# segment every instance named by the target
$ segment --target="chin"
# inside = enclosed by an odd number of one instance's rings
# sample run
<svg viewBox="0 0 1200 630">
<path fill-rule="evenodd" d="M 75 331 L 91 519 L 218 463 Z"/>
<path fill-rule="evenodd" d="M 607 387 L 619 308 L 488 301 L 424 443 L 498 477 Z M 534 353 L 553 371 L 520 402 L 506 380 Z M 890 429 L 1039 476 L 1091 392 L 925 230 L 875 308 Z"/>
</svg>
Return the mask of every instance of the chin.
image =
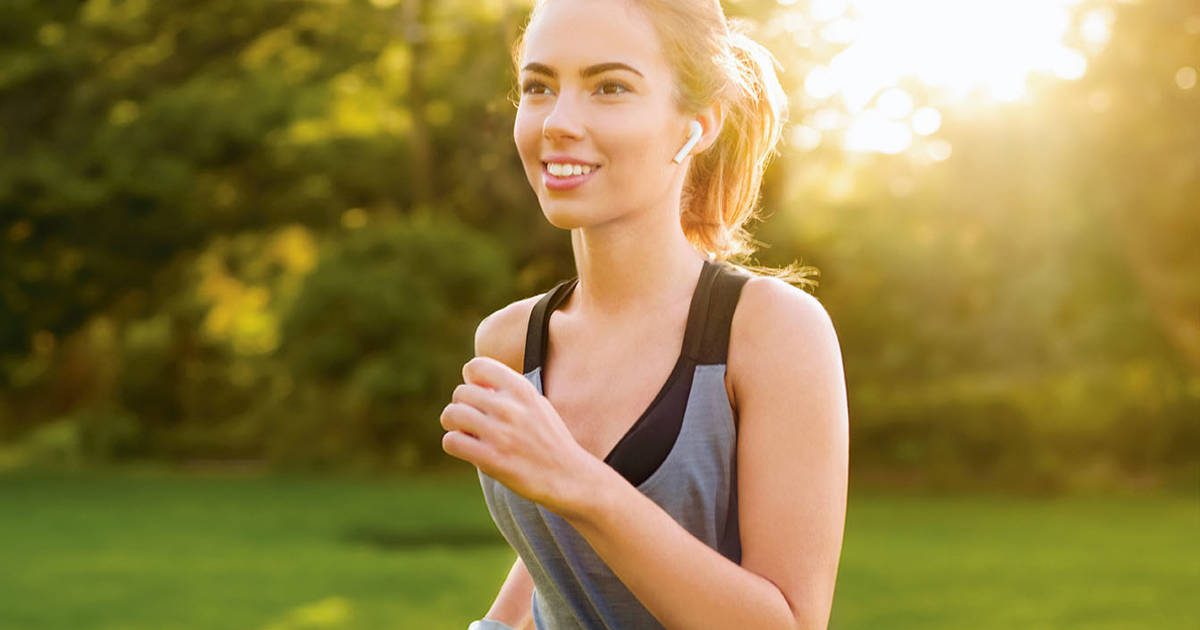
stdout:
<svg viewBox="0 0 1200 630">
<path fill-rule="evenodd" d="M 594 221 L 594 217 L 580 208 L 572 207 L 556 202 L 542 205 L 543 214 L 551 225 L 559 229 L 568 230 L 590 226 Z"/>
</svg>

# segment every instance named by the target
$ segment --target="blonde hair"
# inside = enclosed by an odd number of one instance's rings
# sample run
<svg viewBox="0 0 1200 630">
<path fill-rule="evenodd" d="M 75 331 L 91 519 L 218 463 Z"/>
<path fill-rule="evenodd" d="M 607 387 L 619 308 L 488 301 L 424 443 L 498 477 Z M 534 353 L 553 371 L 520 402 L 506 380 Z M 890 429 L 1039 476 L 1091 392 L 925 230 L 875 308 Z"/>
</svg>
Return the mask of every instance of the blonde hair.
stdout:
<svg viewBox="0 0 1200 630">
<path fill-rule="evenodd" d="M 744 225 L 756 218 L 763 173 L 774 155 L 788 116 L 787 99 L 774 69 L 778 63 L 769 51 L 747 35 L 745 23 L 727 18 L 719 0 L 626 0 L 644 10 L 657 32 L 665 56 L 675 75 L 675 101 L 681 111 L 696 113 L 714 101 L 719 102 L 725 118 L 715 144 L 693 157 L 684 187 L 680 220 L 685 235 L 695 247 L 713 259 L 726 261 L 743 269 L 809 287 L 818 284 L 808 276 L 820 275 L 816 267 L 791 265 L 780 270 L 747 264 L 759 243 L 752 238 Z M 513 68 L 518 71 L 524 36 L 523 29 L 512 47 Z M 528 27 L 548 0 L 535 0 Z"/>
</svg>

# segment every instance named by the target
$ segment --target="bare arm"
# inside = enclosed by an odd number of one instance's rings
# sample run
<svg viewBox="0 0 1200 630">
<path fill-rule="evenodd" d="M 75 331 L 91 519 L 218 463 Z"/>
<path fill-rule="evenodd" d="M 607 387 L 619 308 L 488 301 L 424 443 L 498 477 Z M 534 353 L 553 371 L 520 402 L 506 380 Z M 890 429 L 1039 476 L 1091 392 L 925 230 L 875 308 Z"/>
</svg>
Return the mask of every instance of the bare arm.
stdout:
<svg viewBox="0 0 1200 630">
<path fill-rule="evenodd" d="M 477 328 L 475 338 L 475 356 L 487 356 L 503 362 L 515 371 L 521 371 L 523 364 L 526 326 L 533 306 L 542 295 L 537 295 L 511 304 L 481 321 Z M 536 630 L 530 608 L 530 602 L 534 588 L 532 580 L 522 560 L 518 557 L 503 584 L 494 602 L 484 618 L 503 622 L 517 630 Z"/>
<path fill-rule="evenodd" d="M 521 559 L 518 557 L 508 575 L 491 607 L 484 618 L 503 622 L 518 630 L 535 630 L 530 605 L 534 586 L 531 578 Z"/>
</svg>

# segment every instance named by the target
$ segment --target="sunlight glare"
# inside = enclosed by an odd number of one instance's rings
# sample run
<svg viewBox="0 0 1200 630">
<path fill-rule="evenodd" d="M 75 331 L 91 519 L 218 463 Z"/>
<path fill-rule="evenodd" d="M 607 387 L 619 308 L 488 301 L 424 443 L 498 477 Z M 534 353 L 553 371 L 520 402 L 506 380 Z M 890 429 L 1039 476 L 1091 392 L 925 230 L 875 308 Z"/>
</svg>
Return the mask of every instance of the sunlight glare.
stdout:
<svg viewBox="0 0 1200 630">
<path fill-rule="evenodd" d="M 812 0 L 809 9 L 809 14 L 811 18 L 818 21 L 825 22 L 841 17 L 847 9 L 849 4 L 848 0 Z"/>
<path fill-rule="evenodd" d="M 901 119 L 909 115 L 913 110 L 913 99 L 903 90 L 899 88 L 893 87 L 884 91 L 877 99 L 876 108 L 885 116 L 892 119 Z"/>
<path fill-rule="evenodd" d="M 794 147 L 801 151 L 811 151 L 815 149 L 820 145 L 822 135 L 820 130 L 806 125 L 796 125 L 791 128 L 790 135 L 790 144 Z"/>
<path fill-rule="evenodd" d="M 1080 30 L 1081 37 L 1090 47 L 1097 48 L 1104 45 L 1109 39 L 1111 32 L 1112 22 L 1115 17 L 1110 9 L 1104 8 L 1089 11 L 1081 21 Z"/>
<path fill-rule="evenodd" d="M 1189 90 L 1196 86 L 1197 82 L 1197 70 L 1189 66 L 1185 66 L 1178 69 L 1175 75 L 1175 81 L 1180 90 Z"/>
<path fill-rule="evenodd" d="M 948 89 L 956 100 L 965 98 L 975 87 L 1005 97 L 1018 90 L 1023 94 L 1025 77 L 1033 71 L 1055 71 L 1064 66 L 1062 42 L 1070 24 L 1070 15 L 1062 0 L 912 0 L 902 3 L 889 0 L 852 0 L 861 32 L 853 44 L 834 61 L 833 66 L 850 74 L 838 74 L 846 83 L 867 83 L 860 70 L 867 65 L 876 66 L 870 86 L 855 87 L 845 91 L 858 94 L 868 91 L 869 87 L 882 88 L 881 78 L 893 84 L 902 77 L 914 76 L 927 86 Z"/>
<path fill-rule="evenodd" d="M 913 131 L 919 135 L 926 136 L 933 134 L 941 127 L 941 114 L 937 109 L 930 107 L 922 107 L 914 112 L 911 120 Z"/>
<path fill-rule="evenodd" d="M 885 117 L 877 111 L 871 110 L 856 117 L 845 132 L 844 145 L 847 150 L 858 152 L 878 152 L 888 154 L 898 154 L 908 149 L 912 142 L 912 134 L 908 126 Z"/>
<path fill-rule="evenodd" d="M 1074 27 L 1089 52 L 1104 44 L 1110 35 L 1111 10 L 1092 8 L 1072 26 L 1080 0 L 855 0 L 811 0 L 809 18 L 822 24 L 818 29 L 825 41 L 846 46 L 825 65 L 811 69 L 804 81 L 804 93 L 815 100 L 838 99 L 850 117 L 844 143 L 847 149 L 893 153 L 904 138 L 940 126 L 940 113 L 935 121 L 927 111 L 919 124 L 913 119 L 911 128 L 902 119 L 917 112 L 911 94 L 897 87 L 914 81 L 929 89 L 929 98 L 945 106 L 993 102 L 1012 103 L 1027 99 L 1030 75 L 1040 74 L 1076 81 L 1088 71 L 1088 56 L 1064 43 Z"/>
</svg>

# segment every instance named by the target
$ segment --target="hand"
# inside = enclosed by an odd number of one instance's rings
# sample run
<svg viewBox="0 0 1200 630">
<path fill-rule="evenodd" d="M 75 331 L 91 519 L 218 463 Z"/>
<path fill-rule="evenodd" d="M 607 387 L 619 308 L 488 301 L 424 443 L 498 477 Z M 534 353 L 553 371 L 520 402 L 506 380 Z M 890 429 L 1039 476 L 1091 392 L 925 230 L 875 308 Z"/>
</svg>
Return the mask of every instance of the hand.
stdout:
<svg viewBox="0 0 1200 630">
<path fill-rule="evenodd" d="M 440 417 L 442 427 L 447 430 L 442 441 L 443 450 L 453 456 L 469 462 L 516 493 L 563 516 L 573 513 L 587 491 L 589 478 L 603 463 L 579 445 L 551 403 L 523 376 L 502 363 L 488 357 L 475 357 L 465 364 L 463 370 L 464 384 L 458 385 Z"/>
</svg>

